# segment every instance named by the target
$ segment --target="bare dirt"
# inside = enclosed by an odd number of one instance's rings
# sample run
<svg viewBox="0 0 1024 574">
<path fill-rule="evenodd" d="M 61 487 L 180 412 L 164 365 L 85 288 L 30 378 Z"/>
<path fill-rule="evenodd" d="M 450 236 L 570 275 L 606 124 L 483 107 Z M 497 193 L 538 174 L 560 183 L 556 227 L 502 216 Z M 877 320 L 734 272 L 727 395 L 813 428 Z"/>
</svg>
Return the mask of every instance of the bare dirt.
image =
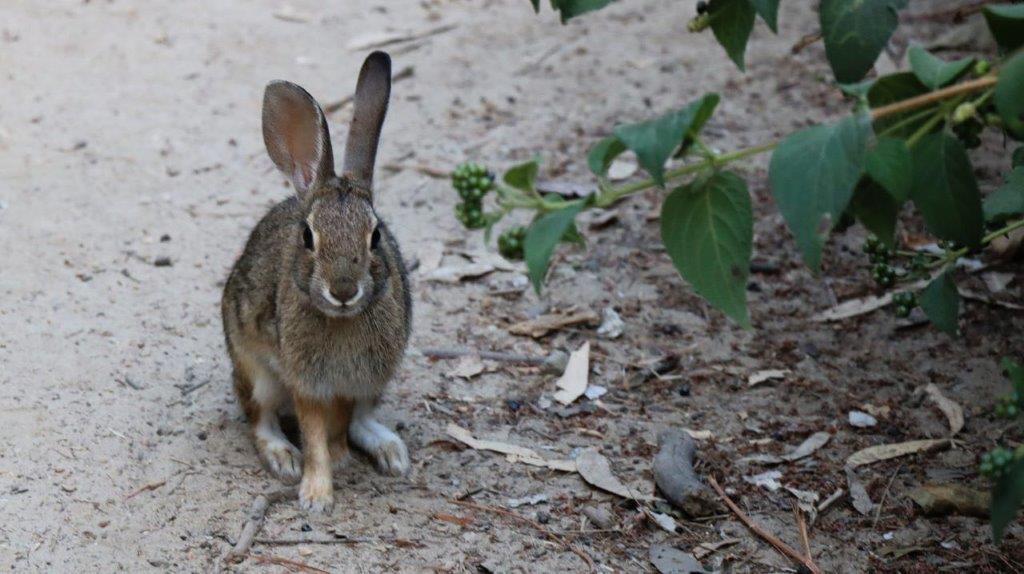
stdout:
<svg viewBox="0 0 1024 574">
<path fill-rule="evenodd" d="M 475 157 L 499 169 L 543 151 L 546 178 L 585 182 L 584 151 L 617 122 L 640 120 L 714 90 L 724 96 L 707 139 L 722 150 L 754 144 L 842 112 L 849 106 L 830 85 L 820 44 L 791 56 L 789 47 L 816 28 L 815 13 L 800 3 L 784 3 L 779 37 L 757 24 L 745 75 L 736 70 L 709 36 L 685 33 L 691 6 L 669 1 L 626 1 L 562 27 L 550 11 L 535 17 L 527 2 L 354 2 L 189 0 L 162 2 L 92 0 L 85 2 L 5 2 L 0 19 L 0 568 L 30 572 L 210 571 L 237 538 L 255 495 L 282 487 L 260 467 L 230 385 L 218 309 L 222 281 L 253 223 L 289 190 L 264 153 L 259 128 L 261 89 L 272 78 L 293 79 L 326 104 L 350 94 L 365 50 L 347 47 L 371 34 L 455 26 L 428 38 L 390 45 L 397 70 L 410 65 L 414 75 L 397 83 L 382 143 L 377 202 L 410 259 L 417 262 L 413 348 L 382 409 L 411 447 L 414 469 L 408 478 L 382 478 L 361 458 L 336 475 L 337 505 L 331 516 L 304 516 L 292 499 L 273 505 L 249 558 L 230 571 L 288 571 L 284 558 L 326 571 L 586 571 L 583 553 L 603 571 L 650 571 L 650 545 L 666 542 L 690 552 L 698 543 L 740 539 L 703 559 L 706 566 L 762 573 L 792 567 L 730 516 L 699 522 L 681 520 L 678 534 L 664 533 L 638 512 L 635 503 L 589 488 L 578 476 L 509 462 L 499 455 L 466 449 L 444 433 L 452 421 L 481 436 L 530 447 L 552 458 L 570 458 L 581 448 L 598 448 L 623 482 L 649 481 L 658 430 L 673 425 L 712 433 L 699 443 L 700 474 L 716 477 L 753 519 L 799 549 L 790 493 L 750 485 L 740 477 L 770 470 L 738 461 L 756 452 L 782 453 L 819 430 L 833 435 L 813 456 L 779 466 L 782 484 L 826 496 L 847 485 L 842 461 L 867 445 L 948 436 L 945 417 L 916 391 L 930 382 L 965 408 L 966 424 L 953 449 L 873 464 L 857 473 L 878 510 L 861 516 L 844 493 L 811 527 L 810 552 L 825 572 L 1019 571 L 1024 558 L 1021 529 L 1013 526 L 1003 547 L 992 547 L 985 519 L 958 516 L 926 518 L 907 495 L 927 481 L 989 488 L 976 472 L 978 456 L 997 443 L 1019 439 L 990 413 L 996 397 L 1007 391 L 996 361 L 1020 350 L 1021 313 L 967 302 L 961 339 L 953 340 L 925 325 L 903 328 L 885 311 L 833 324 L 814 323 L 811 316 L 843 300 L 872 293 L 857 228 L 831 242 L 824 274 L 815 278 L 801 263 L 766 188 L 763 156 L 745 165 L 758 208 L 750 296 L 755 328 L 745 332 L 712 310 L 679 279 L 658 243 L 655 191 L 621 203 L 612 226 L 585 230 L 589 248 L 561 251 L 542 298 L 526 288 L 519 273 L 500 272 L 458 285 L 425 282 L 423 275 L 443 247 L 446 265 L 483 246 L 482 234 L 463 231 L 451 213 L 456 198 L 447 181 L 425 174 Z M 606 396 L 567 407 L 549 404 L 556 375 L 495 363 L 470 380 L 449 376 L 456 361 L 429 361 L 418 350 L 459 347 L 537 354 L 576 347 L 592 342 L 592 383 L 608 387 Z M 626 323 L 623 337 L 608 341 L 584 324 L 535 340 L 508 334 L 508 325 L 548 310 L 616 308 Z M 508 510 L 535 523 L 451 503 L 455 498 L 496 507 L 537 494 L 547 501 Z M 1006 154 L 1000 142 L 987 142 L 980 174 L 987 190 Z M 873 428 L 851 428 L 846 413 L 865 404 L 883 410 Z M 923 21 L 901 32 L 900 42 L 933 36 L 949 24 Z M 787 369 L 786 378 L 749 389 L 745 377 L 760 369 Z M 604 505 L 613 517 L 607 529 L 582 520 L 587 505 Z M 338 150 L 351 112 L 345 108 L 329 118 Z M 679 362 L 660 376 L 644 375 L 666 355 Z M 1007 294 L 1019 298 L 1022 276 L 1018 273 Z"/>
</svg>

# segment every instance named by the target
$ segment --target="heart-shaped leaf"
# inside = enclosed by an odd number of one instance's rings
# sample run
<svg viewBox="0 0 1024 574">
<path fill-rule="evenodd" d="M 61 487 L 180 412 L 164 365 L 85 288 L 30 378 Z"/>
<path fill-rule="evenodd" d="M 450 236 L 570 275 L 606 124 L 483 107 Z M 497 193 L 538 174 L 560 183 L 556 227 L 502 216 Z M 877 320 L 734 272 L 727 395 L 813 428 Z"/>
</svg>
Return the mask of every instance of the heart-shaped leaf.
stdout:
<svg viewBox="0 0 1024 574">
<path fill-rule="evenodd" d="M 908 56 L 912 71 L 922 83 L 933 90 L 944 86 L 952 82 L 968 71 L 975 60 L 971 57 L 966 57 L 950 62 L 944 60 L 933 55 L 923 48 L 917 45 L 909 47 Z"/>
<path fill-rule="evenodd" d="M 957 288 L 948 271 L 933 279 L 921 292 L 919 298 L 919 304 L 931 322 L 938 328 L 951 336 L 956 336 L 958 332 L 958 318 L 960 299 Z"/>
<path fill-rule="evenodd" d="M 748 0 L 757 12 L 773 32 L 777 33 L 777 17 L 779 6 L 779 0 Z"/>
<path fill-rule="evenodd" d="M 960 141 L 946 133 L 933 133 L 921 139 L 912 151 L 912 163 L 915 181 L 910 196 L 921 213 L 930 232 L 940 238 L 973 247 L 980 245 L 984 227 L 981 199 L 976 180 L 967 153 Z"/>
<path fill-rule="evenodd" d="M 1002 186 L 985 197 L 983 204 L 984 219 L 989 222 L 998 223 L 1017 215 L 1024 213 L 1024 166 L 1016 168 L 1006 176 L 1006 180 Z"/>
<path fill-rule="evenodd" d="M 524 258 L 527 265 L 529 277 L 535 289 L 539 293 L 548 268 L 550 259 L 555 247 L 574 223 L 575 216 L 583 209 L 583 203 L 577 203 L 557 211 L 553 211 L 540 216 L 529 226 L 524 242 Z"/>
<path fill-rule="evenodd" d="M 1024 4 L 1000 4 L 984 6 L 983 12 L 989 28 L 997 43 L 1004 52 L 1009 52 L 1024 44 Z"/>
<path fill-rule="evenodd" d="M 539 167 L 539 163 L 537 159 L 536 159 L 516 165 L 506 171 L 503 177 L 504 182 L 508 185 L 524 191 L 531 192 L 535 190 L 535 183 Z"/>
<path fill-rule="evenodd" d="M 737 65 L 740 70 L 745 70 L 745 51 L 749 37 L 753 28 L 755 16 L 755 9 L 750 0 L 711 0 L 708 6 L 708 13 L 712 30 L 720 45 L 724 47 L 730 59 Z"/>
<path fill-rule="evenodd" d="M 844 211 L 863 172 L 870 130 L 870 118 L 865 112 L 845 118 L 834 124 L 818 125 L 795 132 L 782 141 L 773 153 L 769 168 L 769 178 L 774 198 L 801 250 L 805 261 L 816 272 L 820 266 L 823 237 Z"/>
<path fill-rule="evenodd" d="M 750 326 L 746 302 L 746 291 L 752 245 L 752 211 L 750 198 L 745 181 L 733 172 L 724 171 L 715 173 L 673 190 L 663 203 L 660 220 L 662 240 L 677 270 L 692 285 L 694 290 L 727 315 L 745 327 Z"/>
<path fill-rule="evenodd" d="M 675 149 L 684 144 L 686 140 L 698 134 L 713 112 L 719 100 L 718 94 L 708 94 L 683 108 L 665 114 L 657 118 L 634 124 L 619 126 L 614 129 L 613 133 L 625 146 L 635 152 L 638 162 L 652 177 L 658 185 L 664 186 L 664 165 Z"/>
<path fill-rule="evenodd" d="M 899 211 L 900 203 L 871 178 L 865 177 L 860 182 L 851 201 L 850 207 L 856 218 L 863 224 L 865 228 L 877 237 L 889 248 L 895 248 L 895 230 Z"/>
<path fill-rule="evenodd" d="M 836 78 L 841 83 L 852 83 L 860 80 L 871 68 L 898 24 L 897 11 L 906 6 L 906 0 L 822 0 L 819 11 L 821 28 L 826 50 L 826 55 Z"/>
<path fill-rule="evenodd" d="M 883 137 L 878 139 L 874 147 L 870 149 L 867 154 L 865 167 L 868 174 L 876 182 L 889 192 L 896 201 L 902 203 L 908 199 L 913 185 L 913 171 L 911 167 L 911 154 L 904 141 L 895 138 Z"/>
<path fill-rule="evenodd" d="M 994 94 L 994 102 L 1007 130 L 1018 139 L 1024 139 L 1024 52 L 1015 56 L 1001 68 Z"/>
<path fill-rule="evenodd" d="M 626 150 L 625 146 L 616 136 L 610 136 L 601 140 L 592 147 L 589 152 L 587 158 L 588 166 L 593 173 L 600 177 L 605 177 L 612 163 L 616 157 Z"/>
</svg>

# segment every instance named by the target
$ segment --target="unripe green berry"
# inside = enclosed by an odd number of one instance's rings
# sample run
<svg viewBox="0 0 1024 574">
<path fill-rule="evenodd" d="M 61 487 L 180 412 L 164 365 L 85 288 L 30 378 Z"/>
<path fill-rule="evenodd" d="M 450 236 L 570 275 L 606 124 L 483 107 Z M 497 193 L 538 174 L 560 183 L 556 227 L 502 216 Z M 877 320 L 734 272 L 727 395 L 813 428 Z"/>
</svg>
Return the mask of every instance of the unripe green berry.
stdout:
<svg viewBox="0 0 1024 574">
<path fill-rule="evenodd" d="M 973 69 L 973 73 L 978 76 L 985 75 L 989 71 L 991 67 L 990 63 L 986 60 L 980 60 L 975 63 Z"/>
<path fill-rule="evenodd" d="M 976 109 L 975 104 L 968 102 L 959 105 L 954 111 L 952 118 L 953 124 L 961 124 L 975 117 L 976 113 Z"/>
</svg>

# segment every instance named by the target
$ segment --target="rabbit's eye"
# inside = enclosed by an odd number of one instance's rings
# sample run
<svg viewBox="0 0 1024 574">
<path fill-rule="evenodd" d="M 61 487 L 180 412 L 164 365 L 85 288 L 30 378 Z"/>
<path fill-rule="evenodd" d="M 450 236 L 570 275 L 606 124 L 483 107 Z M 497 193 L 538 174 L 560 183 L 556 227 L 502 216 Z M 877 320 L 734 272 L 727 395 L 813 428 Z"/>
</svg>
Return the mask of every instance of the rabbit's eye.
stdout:
<svg viewBox="0 0 1024 574">
<path fill-rule="evenodd" d="M 302 235 L 303 241 L 305 248 L 311 251 L 314 249 L 314 238 L 312 230 L 308 224 L 309 223 L 304 223 Z"/>
<path fill-rule="evenodd" d="M 372 232 L 370 244 L 371 249 L 375 249 L 378 247 L 380 239 L 380 232 L 379 228 L 375 228 L 373 232 Z"/>
</svg>

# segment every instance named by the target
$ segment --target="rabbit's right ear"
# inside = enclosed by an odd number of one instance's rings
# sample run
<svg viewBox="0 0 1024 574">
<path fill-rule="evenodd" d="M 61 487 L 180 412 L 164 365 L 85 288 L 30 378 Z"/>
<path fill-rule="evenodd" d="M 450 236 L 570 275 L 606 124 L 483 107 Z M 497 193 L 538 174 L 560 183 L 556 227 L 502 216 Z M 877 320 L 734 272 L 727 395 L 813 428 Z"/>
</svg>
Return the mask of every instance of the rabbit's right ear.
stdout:
<svg viewBox="0 0 1024 574">
<path fill-rule="evenodd" d="M 379 139 L 384 119 L 387 111 L 391 86 L 391 60 L 387 52 L 375 51 L 368 56 L 363 64 L 358 79 L 354 99 L 354 108 L 353 117 L 346 143 L 343 174 L 366 188 L 371 188 Z"/>
<path fill-rule="evenodd" d="M 269 155 L 277 167 L 291 179 L 300 197 L 316 184 L 321 183 L 334 174 L 333 157 L 329 134 L 324 113 L 311 95 L 298 85 L 284 81 L 273 81 L 267 85 L 264 96 L 262 116 L 263 136 Z"/>
</svg>

